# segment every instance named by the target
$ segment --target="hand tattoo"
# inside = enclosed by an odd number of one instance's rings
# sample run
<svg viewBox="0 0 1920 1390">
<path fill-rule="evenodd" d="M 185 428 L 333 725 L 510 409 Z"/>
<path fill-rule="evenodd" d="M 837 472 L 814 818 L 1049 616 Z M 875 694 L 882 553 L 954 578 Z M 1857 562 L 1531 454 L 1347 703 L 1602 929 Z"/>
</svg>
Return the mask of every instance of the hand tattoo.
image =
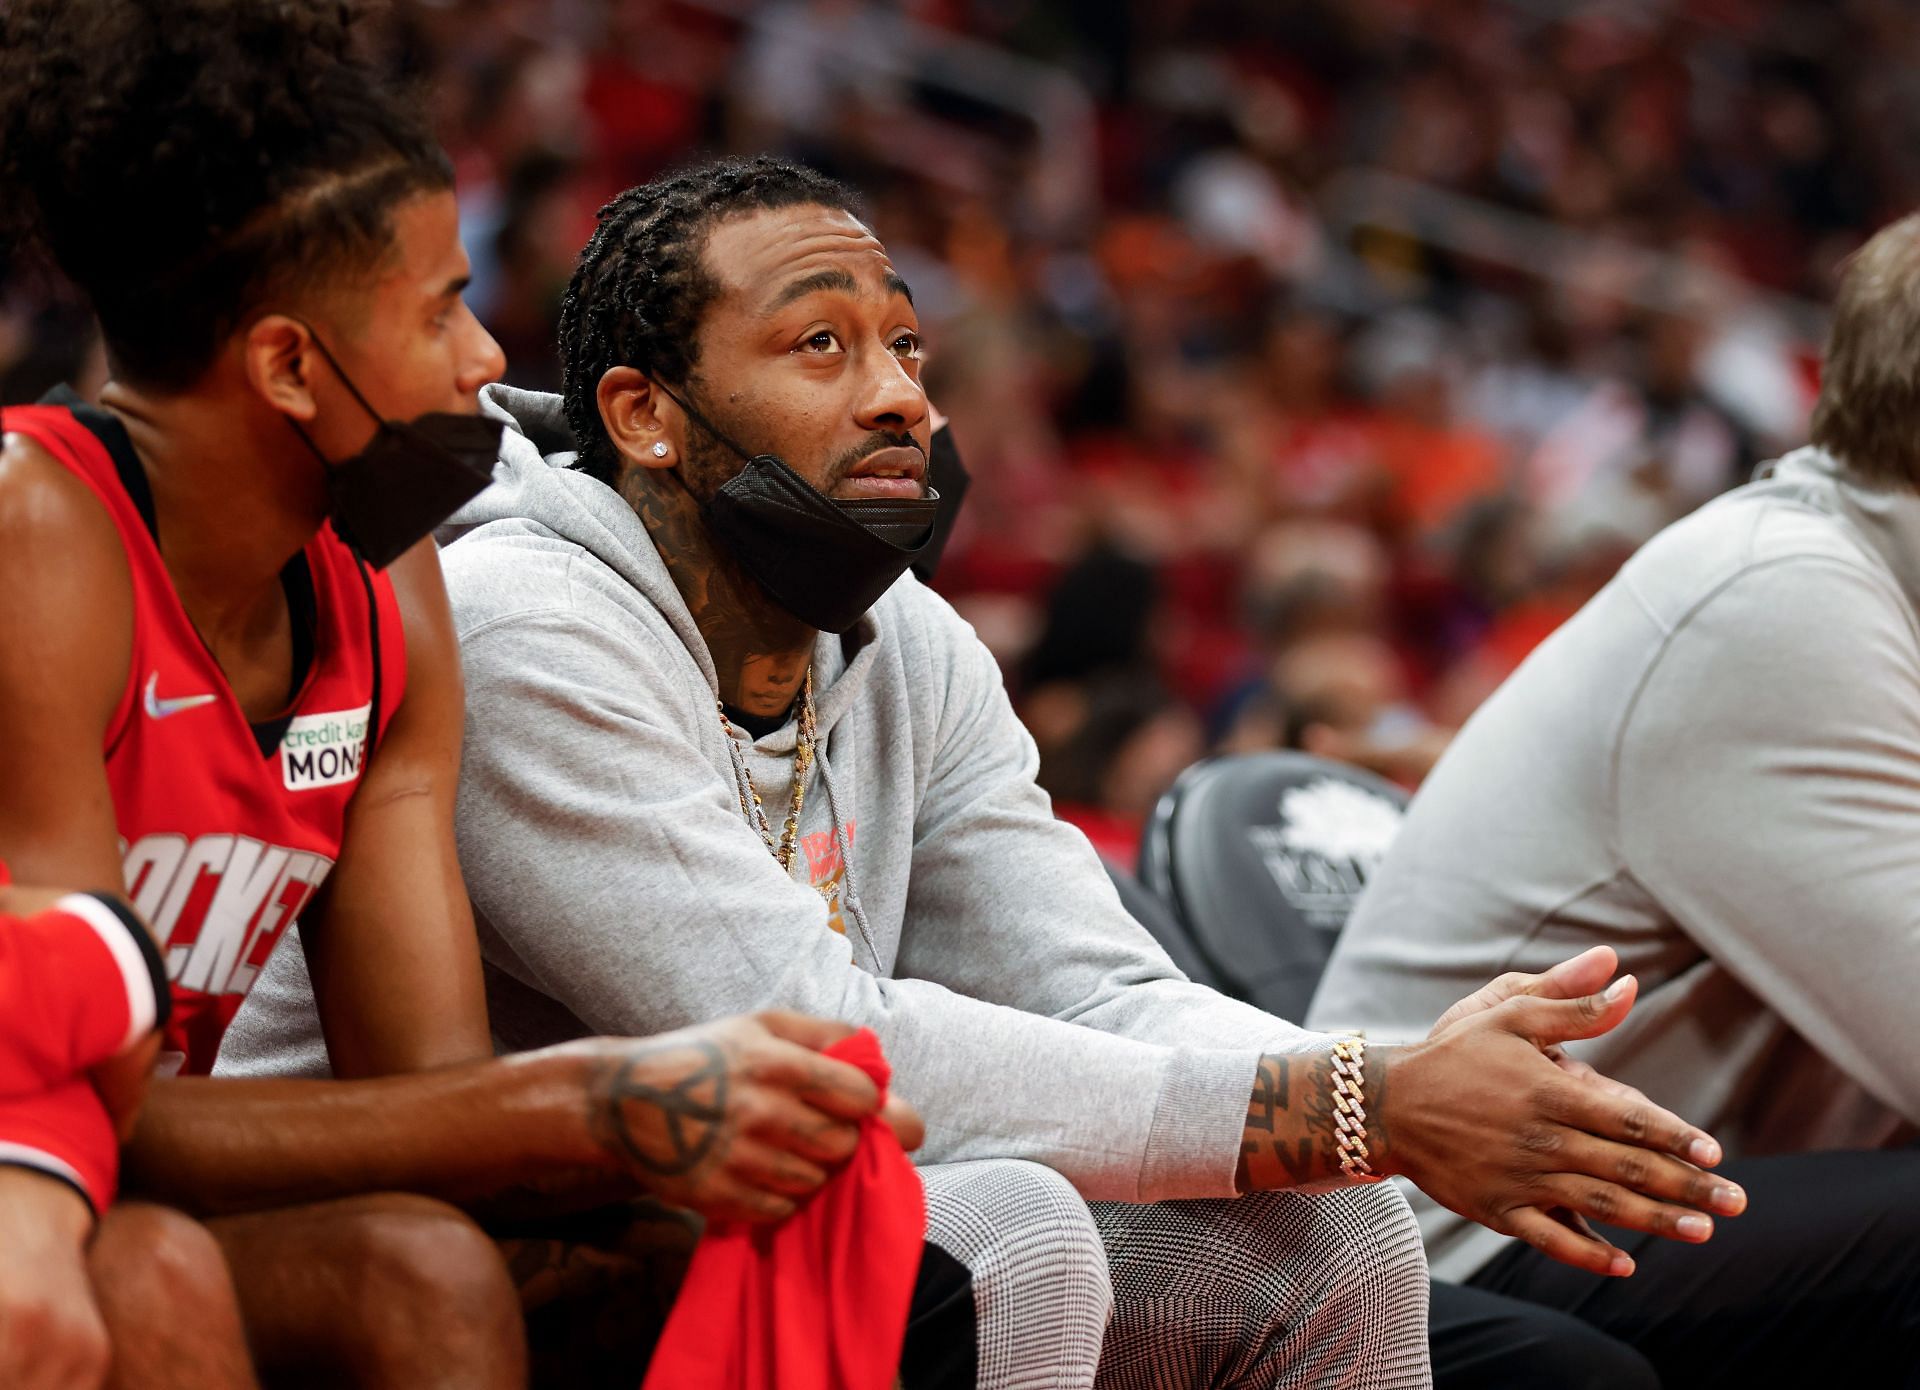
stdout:
<svg viewBox="0 0 1920 1390">
<path fill-rule="evenodd" d="M 644 1171 L 663 1177 L 682 1176 L 700 1165 L 713 1152 L 723 1133 L 728 1094 L 728 1067 L 722 1051 L 708 1041 L 639 1048 L 615 1063 L 593 1090 L 591 1123 L 602 1142 L 611 1141 Z"/>
</svg>

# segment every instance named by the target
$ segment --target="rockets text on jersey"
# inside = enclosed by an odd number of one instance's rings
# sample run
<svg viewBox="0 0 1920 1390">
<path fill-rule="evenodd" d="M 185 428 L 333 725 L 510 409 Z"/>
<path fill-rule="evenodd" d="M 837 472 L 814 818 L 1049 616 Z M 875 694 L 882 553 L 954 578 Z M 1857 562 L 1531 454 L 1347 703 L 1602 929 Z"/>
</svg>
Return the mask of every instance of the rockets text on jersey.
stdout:
<svg viewBox="0 0 1920 1390">
<path fill-rule="evenodd" d="M 176 833 L 147 834 L 124 851 L 127 894 L 156 937 L 170 979 L 179 989 L 208 994 L 245 993 L 282 934 L 324 880 L 334 861 L 320 854 L 270 844 L 243 835 L 216 833 L 192 838 Z"/>
</svg>

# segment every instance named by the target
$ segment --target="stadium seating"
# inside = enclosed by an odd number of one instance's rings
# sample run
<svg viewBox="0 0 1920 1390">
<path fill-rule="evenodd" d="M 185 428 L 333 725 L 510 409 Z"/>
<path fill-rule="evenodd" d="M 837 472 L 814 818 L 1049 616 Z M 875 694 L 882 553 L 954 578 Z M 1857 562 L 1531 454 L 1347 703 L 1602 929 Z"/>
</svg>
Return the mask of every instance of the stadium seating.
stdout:
<svg viewBox="0 0 1920 1390">
<path fill-rule="evenodd" d="M 1158 803 L 1142 842 L 1139 883 L 1165 905 L 1167 922 L 1154 933 L 1175 932 L 1186 954 L 1200 962 L 1206 980 L 1224 991 L 1286 1018 L 1302 1018 L 1333 946 L 1371 872 L 1398 830 L 1408 796 L 1400 788 L 1367 772 L 1297 752 L 1263 752 L 1210 759 L 1190 767 Z"/>
</svg>

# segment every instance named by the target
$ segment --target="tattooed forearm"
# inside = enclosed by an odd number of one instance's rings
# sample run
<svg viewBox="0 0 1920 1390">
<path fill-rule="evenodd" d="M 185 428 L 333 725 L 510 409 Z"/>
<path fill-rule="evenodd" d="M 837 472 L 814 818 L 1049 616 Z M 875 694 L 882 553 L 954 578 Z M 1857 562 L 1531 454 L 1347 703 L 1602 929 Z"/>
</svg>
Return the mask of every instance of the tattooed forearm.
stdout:
<svg viewBox="0 0 1920 1390">
<path fill-rule="evenodd" d="M 1388 1059 L 1393 1049 L 1385 1046 L 1369 1046 L 1366 1052 L 1364 1074 L 1364 1090 L 1366 1113 L 1366 1135 L 1369 1152 L 1369 1165 L 1377 1172 L 1386 1173 L 1392 1152 L 1388 1099 L 1389 1072 Z"/>
<path fill-rule="evenodd" d="M 1257 1067 L 1255 1084 L 1248 1112 L 1247 1127 L 1273 1133 L 1276 1109 L 1285 1109 L 1289 1106 L 1290 1058 L 1279 1054 L 1262 1055 Z"/>
<path fill-rule="evenodd" d="M 1307 1070 L 1308 1079 L 1304 1099 L 1304 1117 L 1307 1134 L 1318 1158 L 1329 1174 L 1338 1171 L 1338 1136 L 1337 1111 L 1333 1101 L 1334 1070 L 1331 1051 L 1323 1051 L 1315 1055 Z"/>
<path fill-rule="evenodd" d="M 590 1091 L 589 1121 L 597 1139 L 621 1153 L 643 1172 L 662 1177 L 685 1175 L 707 1160 L 724 1141 L 728 1091 L 728 1063 L 719 1048 L 704 1040 L 690 1043 L 637 1048 L 606 1068 Z"/>
<path fill-rule="evenodd" d="M 1243 1191 L 1303 1186 L 1341 1176 L 1332 1090 L 1332 1062 L 1330 1045 L 1309 1052 L 1263 1055 L 1257 1065 L 1236 1172 L 1237 1186 Z M 1386 1081 L 1385 1049 L 1368 1049 L 1366 1071 L 1367 1139 L 1377 1167 L 1388 1140 L 1383 1116 Z"/>
<path fill-rule="evenodd" d="M 1287 1110 L 1291 1103 L 1291 1058 L 1283 1054 L 1265 1054 L 1257 1062 L 1255 1081 L 1249 1103 L 1236 1175 L 1237 1186 L 1243 1191 L 1252 1189 L 1250 1165 L 1258 1163 L 1264 1166 L 1267 1159 L 1280 1156 L 1282 1152 L 1276 1142 L 1278 1127 L 1278 1112 Z"/>
</svg>

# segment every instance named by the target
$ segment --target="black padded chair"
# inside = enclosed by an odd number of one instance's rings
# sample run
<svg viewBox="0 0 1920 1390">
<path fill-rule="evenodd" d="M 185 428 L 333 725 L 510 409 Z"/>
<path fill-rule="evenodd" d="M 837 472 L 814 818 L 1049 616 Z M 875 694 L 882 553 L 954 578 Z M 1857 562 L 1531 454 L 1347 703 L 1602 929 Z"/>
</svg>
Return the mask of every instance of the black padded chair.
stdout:
<svg viewBox="0 0 1920 1390">
<path fill-rule="evenodd" d="M 1398 830 L 1408 798 L 1400 788 L 1370 773 L 1300 752 L 1268 752 L 1213 758 L 1190 767 L 1160 800 L 1142 841 L 1140 883 L 1161 901 L 1218 988 L 1286 1019 L 1301 1021 L 1337 938 L 1367 880 Z"/>
<path fill-rule="evenodd" d="M 1173 918 L 1167 905 L 1151 893 L 1130 873 L 1103 857 L 1102 863 L 1119 894 L 1123 906 L 1160 944 L 1177 967 L 1192 980 L 1218 989 L 1222 984 L 1201 956 L 1184 929 Z"/>
</svg>

